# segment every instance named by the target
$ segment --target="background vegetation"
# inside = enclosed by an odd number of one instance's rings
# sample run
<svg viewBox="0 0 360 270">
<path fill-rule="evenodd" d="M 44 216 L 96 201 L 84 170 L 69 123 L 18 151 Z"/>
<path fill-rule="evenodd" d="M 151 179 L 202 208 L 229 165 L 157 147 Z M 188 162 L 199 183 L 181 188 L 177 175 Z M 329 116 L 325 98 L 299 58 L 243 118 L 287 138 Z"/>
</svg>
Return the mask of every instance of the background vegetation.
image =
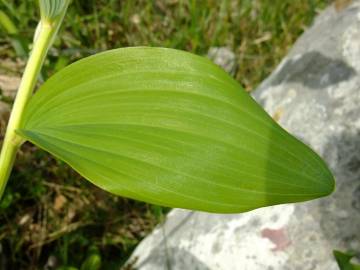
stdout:
<svg viewBox="0 0 360 270">
<path fill-rule="evenodd" d="M 299 36 L 312 21 L 315 15 L 333 1 L 329 0 L 188 0 L 95 0 L 77 0 L 71 5 L 60 34 L 50 52 L 43 71 L 44 79 L 68 64 L 78 59 L 103 50 L 120 47 L 145 45 L 177 48 L 203 55 L 213 46 L 226 46 L 236 54 L 238 67 L 235 77 L 247 90 L 254 89 L 274 68 Z M 88 258 L 102 259 L 102 269 L 119 269 L 136 245 L 157 223 L 161 222 L 167 209 L 113 196 L 84 181 L 63 162 L 56 160 L 27 143 L 22 149 L 4 197 L 0 204 L 0 269 L 57 269 L 53 266 L 80 267 Z M 9 29 L 0 28 L 0 73 L 12 76 L 20 76 L 24 65 L 24 57 L 13 49 L 14 42 L 22 45 L 26 53 L 31 47 L 32 37 L 39 15 L 34 1 L 0 0 L 0 10 L 6 13 L 17 29 L 9 34 Z M 3 101 L 10 103 L 13 101 L 0 95 Z M 338 6 L 347 1 L 337 1 Z"/>
</svg>

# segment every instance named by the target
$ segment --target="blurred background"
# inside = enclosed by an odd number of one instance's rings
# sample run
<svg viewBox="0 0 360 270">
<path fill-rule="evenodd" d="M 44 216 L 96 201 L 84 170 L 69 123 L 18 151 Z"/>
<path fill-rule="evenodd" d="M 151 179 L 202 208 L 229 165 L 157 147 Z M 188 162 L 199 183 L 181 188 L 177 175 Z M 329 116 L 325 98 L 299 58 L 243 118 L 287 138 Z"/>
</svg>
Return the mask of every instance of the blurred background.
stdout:
<svg viewBox="0 0 360 270">
<path fill-rule="evenodd" d="M 246 90 L 250 91 L 266 78 L 286 54 L 297 38 L 311 23 L 317 13 L 334 1 L 328 0 L 162 0 L 76 0 L 71 4 L 58 37 L 45 63 L 41 77 L 44 80 L 65 66 L 83 57 L 108 49 L 130 46 L 161 46 L 185 50 L 201 55 L 206 55 L 211 47 L 225 47 L 234 53 L 237 67 L 233 74 L 235 78 Z M 101 261 L 101 269 L 120 269 L 139 241 L 147 235 L 156 225 L 164 220 L 167 209 L 114 196 L 99 189 L 83 179 L 65 164 L 27 143 L 21 150 L 3 199 L 0 203 L 0 269 L 98 269 Z M 16 89 L 32 43 L 32 37 L 40 15 L 35 1 L 0 0 L 0 119 L 0 142 L 3 137 L 8 112 L 5 108 L 13 102 L 13 94 L 8 88 Z M 335 2 L 340 9 L 345 0 L 340 0 Z"/>
</svg>

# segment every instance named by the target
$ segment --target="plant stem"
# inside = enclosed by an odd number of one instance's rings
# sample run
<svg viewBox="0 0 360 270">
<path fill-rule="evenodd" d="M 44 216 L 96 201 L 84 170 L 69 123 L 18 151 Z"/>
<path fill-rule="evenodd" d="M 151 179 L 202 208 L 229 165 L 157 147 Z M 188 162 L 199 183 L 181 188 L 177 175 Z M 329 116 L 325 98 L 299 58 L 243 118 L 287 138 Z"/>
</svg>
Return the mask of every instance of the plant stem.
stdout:
<svg viewBox="0 0 360 270">
<path fill-rule="evenodd" d="M 57 20 L 53 22 L 42 20 L 40 23 L 36 36 L 33 49 L 30 56 L 25 69 L 17 94 L 10 117 L 2 147 L 0 158 L 0 199 L 1 199 L 15 159 L 16 153 L 18 149 L 25 140 L 17 134 L 16 131 L 20 126 L 24 110 L 27 103 L 31 96 L 39 75 L 42 66 L 48 50 L 52 43 L 53 39 L 57 32 L 62 20 Z"/>
</svg>

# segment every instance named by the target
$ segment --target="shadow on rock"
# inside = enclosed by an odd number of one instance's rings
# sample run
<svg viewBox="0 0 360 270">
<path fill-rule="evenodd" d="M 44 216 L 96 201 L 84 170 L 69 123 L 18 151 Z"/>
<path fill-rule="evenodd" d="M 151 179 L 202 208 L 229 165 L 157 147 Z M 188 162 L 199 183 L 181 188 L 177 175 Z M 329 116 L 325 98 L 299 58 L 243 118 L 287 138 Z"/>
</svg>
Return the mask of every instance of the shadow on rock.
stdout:
<svg viewBox="0 0 360 270">
<path fill-rule="evenodd" d="M 336 192 L 327 199 L 319 201 L 319 206 L 323 210 L 318 212 L 320 213 L 320 224 L 325 235 L 330 241 L 336 239 L 341 240 L 341 248 L 360 250 L 360 160 L 360 130 L 348 130 L 337 136 L 330 139 L 325 149 L 324 156 L 326 160 L 330 160 L 334 168 L 333 169 L 337 183 Z"/>
<path fill-rule="evenodd" d="M 329 58 L 316 51 L 312 51 L 304 54 L 297 58 L 288 59 L 281 67 L 272 81 L 270 85 L 276 86 L 288 82 L 294 82 L 303 84 L 303 85 L 312 89 L 321 89 L 340 82 L 349 80 L 352 77 L 356 75 L 356 71 L 350 66 L 342 60 L 334 59 Z"/>
</svg>

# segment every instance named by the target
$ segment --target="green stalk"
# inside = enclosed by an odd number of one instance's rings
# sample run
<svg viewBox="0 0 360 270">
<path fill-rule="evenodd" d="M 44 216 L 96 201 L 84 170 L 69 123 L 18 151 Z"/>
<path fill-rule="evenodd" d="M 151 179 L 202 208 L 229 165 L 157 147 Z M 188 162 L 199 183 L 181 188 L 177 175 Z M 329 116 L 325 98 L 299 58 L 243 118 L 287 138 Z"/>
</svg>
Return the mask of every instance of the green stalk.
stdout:
<svg viewBox="0 0 360 270">
<path fill-rule="evenodd" d="M 65 15 L 68 4 L 68 0 L 40 0 L 40 5 L 42 17 L 35 35 L 34 46 L 24 71 L 23 75 L 12 110 L 4 139 L 0 156 L 0 199 L 1 199 L 15 159 L 17 150 L 25 140 L 17 134 L 16 131 L 20 126 L 26 104 L 31 97 L 39 75 L 42 66 L 48 51 Z M 57 5 L 57 3 L 62 3 L 61 10 L 59 10 L 55 15 L 51 5 Z M 48 11 L 51 11 L 50 16 Z"/>
</svg>

